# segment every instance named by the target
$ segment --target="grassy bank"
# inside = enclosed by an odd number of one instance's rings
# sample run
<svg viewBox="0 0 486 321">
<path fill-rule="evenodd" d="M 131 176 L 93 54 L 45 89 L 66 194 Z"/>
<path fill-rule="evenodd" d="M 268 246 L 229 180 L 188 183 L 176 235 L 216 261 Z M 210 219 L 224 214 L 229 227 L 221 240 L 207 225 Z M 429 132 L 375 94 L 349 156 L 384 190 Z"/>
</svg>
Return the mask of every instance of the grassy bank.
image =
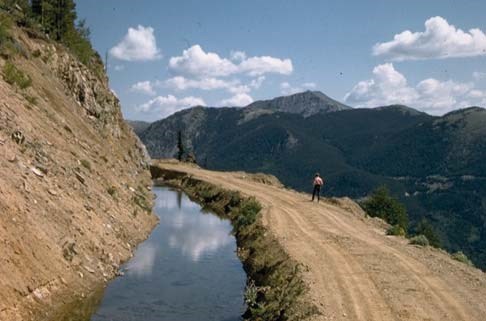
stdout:
<svg viewBox="0 0 486 321">
<path fill-rule="evenodd" d="M 316 313 L 317 309 L 303 300 L 303 294 L 308 290 L 302 279 L 302 271 L 304 267 L 291 259 L 272 235 L 265 228 L 262 223 L 261 216 L 262 206 L 255 199 L 242 196 L 239 192 L 225 190 L 219 187 L 189 176 L 182 172 L 167 170 L 153 165 L 151 171 L 156 185 L 167 185 L 181 189 L 190 197 L 204 207 L 222 216 L 231 220 L 238 247 L 238 255 L 248 276 L 245 297 L 247 309 L 243 317 L 248 320 L 303 320 Z"/>
</svg>

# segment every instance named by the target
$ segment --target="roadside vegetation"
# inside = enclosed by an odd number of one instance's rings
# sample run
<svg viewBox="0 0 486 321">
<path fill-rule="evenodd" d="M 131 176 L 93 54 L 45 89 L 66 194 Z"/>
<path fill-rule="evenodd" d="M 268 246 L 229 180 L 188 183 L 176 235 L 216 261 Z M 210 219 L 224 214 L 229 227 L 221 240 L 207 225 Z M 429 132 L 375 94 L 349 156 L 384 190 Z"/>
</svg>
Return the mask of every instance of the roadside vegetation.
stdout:
<svg viewBox="0 0 486 321">
<path fill-rule="evenodd" d="M 404 205 L 390 195 L 389 191 L 386 186 L 381 186 L 372 192 L 372 196 L 361 204 L 361 205 L 367 214 L 373 217 L 378 217 L 384 220 L 393 227 L 389 230 L 390 234 L 397 235 L 401 234 L 406 235 L 408 228 L 409 219 Z"/>
</svg>

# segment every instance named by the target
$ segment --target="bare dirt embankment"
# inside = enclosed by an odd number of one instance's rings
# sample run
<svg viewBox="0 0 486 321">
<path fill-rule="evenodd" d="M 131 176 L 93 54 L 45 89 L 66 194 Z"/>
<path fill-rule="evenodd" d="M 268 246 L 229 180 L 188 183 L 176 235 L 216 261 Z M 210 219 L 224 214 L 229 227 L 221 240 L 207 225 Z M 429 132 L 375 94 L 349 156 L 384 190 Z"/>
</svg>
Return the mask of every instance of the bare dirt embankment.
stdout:
<svg viewBox="0 0 486 321">
<path fill-rule="evenodd" d="M 150 191 L 151 181 L 143 148 L 131 130 L 123 121 L 118 100 L 110 91 L 107 80 L 103 75 L 96 76 L 61 46 L 50 41 L 29 36 L 20 29 L 13 28 L 11 32 L 13 47 L 19 53 L 8 58 L 0 58 L 0 183 L 0 321 L 48 320 L 73 299 L 83 297 L 96 286 L 115 276 L 119 265 L 130 257 L 135 245 L 145 238 L 156 223 L 156 218 L 151 213 L 152 195 Z M 7 82 L 7 65 L 31 79 L 32 84 L 21 88 L 14 82 Z"/>
<path fill-rule="evenodd" d="M 325 200 L 320 203 L 311 203 L 308 195 L 258 181 L 252 176 L 242 173 L 220 172 L 207 171 L 190 165 L 169 161 L 156 161 L 157 166 L 166 170 L 182 172 L 194 178 L 228 190 L 237 191 L 247 196 L 253 196 L 263 205 L 262 216 L 263 224 L 293 260 L 302 263 L 305 267 L 303 277 L 310 290 L 305 295 L 306 300 L 318 307 L 320 314 L 313 316 L 312 320 L 422 320 L 481 321 L 486 319 L 486 277 L 483 272 L 460 262 L 452 260 L 447 253 L 429 247 L 425 248 L 410 245 L 404 237 L 386 236 L 383 223 L 366 217 L 358 205 L 348 199 Z"/>
</svg>

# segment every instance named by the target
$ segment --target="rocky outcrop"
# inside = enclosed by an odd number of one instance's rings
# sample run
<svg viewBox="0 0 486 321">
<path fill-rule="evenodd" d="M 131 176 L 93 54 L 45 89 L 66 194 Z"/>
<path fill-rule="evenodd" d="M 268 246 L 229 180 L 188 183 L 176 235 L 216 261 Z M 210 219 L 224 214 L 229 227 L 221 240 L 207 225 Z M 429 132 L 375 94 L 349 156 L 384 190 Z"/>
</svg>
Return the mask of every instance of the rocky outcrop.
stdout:
<svg viewBox="0 0 486 321">
<path fill-rule="evenodd" d="M 151 210 L 152 203 L 151 182 L 146 151 L 129 126 L 124 123 L 118 100 L 110 90 L 105 76 L 94 74 L 61 46 L 46 40 L 31 38 L 21 30 L 16 29 L 12 32 L 16 43 L 27 54 L 10 57 L 8 62 L 32 80 L 31 85 L 23 89 L 0 78 L 0 254 L 0 320 L 51 320 L 54 316 L 59 320 L 65 306 L 81 299 L 117 274 L 119 266 L 130 257 L 135 246 L 147 236 L 157 221 Z M 0 59 L 0 68 L 8 63 Z"/>
</svg>

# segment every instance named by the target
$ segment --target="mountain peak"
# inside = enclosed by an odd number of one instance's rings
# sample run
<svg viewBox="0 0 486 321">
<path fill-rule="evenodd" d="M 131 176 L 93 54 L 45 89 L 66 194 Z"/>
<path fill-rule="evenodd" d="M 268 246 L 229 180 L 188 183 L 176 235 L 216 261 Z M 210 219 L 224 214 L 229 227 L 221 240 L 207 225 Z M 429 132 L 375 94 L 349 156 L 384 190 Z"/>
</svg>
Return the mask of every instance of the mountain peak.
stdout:
<svg viewBox="0 0 486 321">
<path fill-rule="evenodd" d="M 291 95 L 278 97 L 268 100 L 257 101 L 247 106 L 246 108 L 252 110 L 268 110 L 274 112 L 282 112 L 298 114 L 307 117 L 320 113 L 326 113 L 350 109 L 352 108 L 345 105 L 331 98 L 319 91 L 307 91 L 296 93 Z"/>
</svg>

